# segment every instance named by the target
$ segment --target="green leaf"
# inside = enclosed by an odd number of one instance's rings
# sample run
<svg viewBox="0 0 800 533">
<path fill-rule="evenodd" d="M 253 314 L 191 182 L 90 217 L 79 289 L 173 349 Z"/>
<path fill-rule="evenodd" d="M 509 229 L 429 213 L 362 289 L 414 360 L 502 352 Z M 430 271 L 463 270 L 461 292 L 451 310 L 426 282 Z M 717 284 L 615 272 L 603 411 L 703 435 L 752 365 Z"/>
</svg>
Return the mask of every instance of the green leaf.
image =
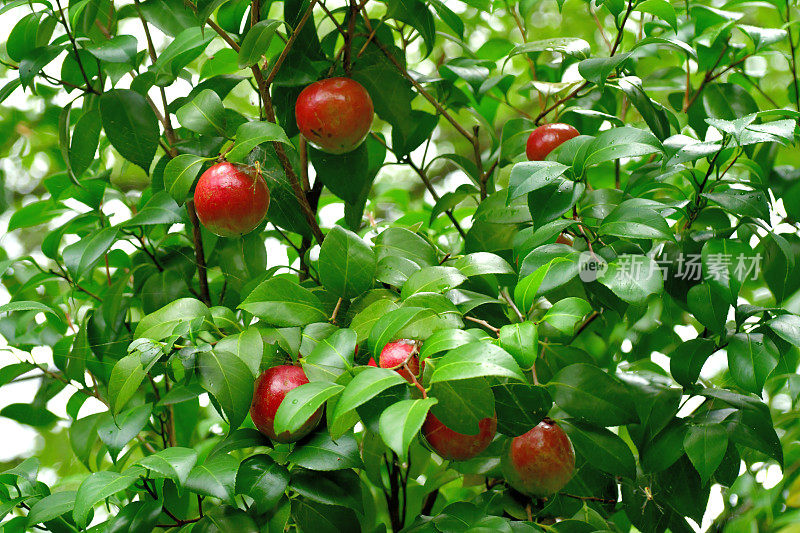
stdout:
<svg viewBox="0 0 800 533">
<path fill-rule="evenodd" d="M 579 38 L 556 38 L 525 43 L 517 46 L 508 54 L 508 58 L 521 54 L 540 52 L 551 52 L 558 53 L 580 59 L 584 59 L 588 57 L 590 53 L 590 46 L 588 42 Z"/>
<path fill-rule="evenodd" d="M 43 498 L 32 505 L 27 516 L 27 521 L 28 527 L 51 521 L 73 510 L 77 494 L 76 491 L 61 491 L 49 495 Z"/>
<path fill-rule="evenodd" d="M 260 318 L 264 324 L 280 327 L 303 326 L 317 322 L 325 322 L 328 318 L 319 299 L 315 294 L 294 282 L 282 277 L 276 277 L 267 280 L 258 285 L 238 307 Z"/>
<path fill-rule="evenodd" d="M 135 58 L 137 53 L 138 45 L 137 39 L 131 35 L 117 35 L 109 39 L 96 44 L 91 43 L 85 44 L 83 48 L 100 60 L 112 63 L 126 63 L 133 64 Z"/>
<path fill-rule="evenodd" d="M 359 531 L 361 527 L 356 514 L 352 509 L 341 506 L 328 505 L 312 501 L 305 498 L 294 498 L 291 502 L 291 515 L 293 520 L 304 531 L 313 531 L 317 533 L 340 533 L 344 531 Z"/>
<path fill-rule="evenodd" d="M 257 454 L 247 458 L 239 465 L 235 481 L 235 490 L 237 494 L 245 494 L 251 496 L 260 510 L 266 510 L 274 507 L 283 495 L 288 485 L 290 477 L 288 470 L 274 461 L 271 457 L 265 454 Z"/>
<path fill-rule="evenodd" d="M 317 343 L 306 358 L 301 361 L 309 381 L 326 381 L 335 382 L 341 374 L 352 369 L 357 339 L 356 332 L 351 329 L 339 329 L 329 336 Z"/>
<path fill-rule="evenodd" d="M 184 485 L 190 473 L 196 464 L 198 459 L 198 453 L 194 450 L 190 448 L 180 447 L 169 447 L 154 454 L 148 456 L 138 461 L 138 464 L 157 474 L 162 475 L 174 481 L 180 486 Z"/>
<path fill-rule="evenodd" d="M 76 493 L 73 514 L 73 518 L 79 527 L 84 528 L 87 524 L 90 513 L 95 504 L 127 488 L 136 481 L 141 473 L 142 469 L 134 467 L 121 474 L 116 472 L 108 471 L 95 472 L 85 479 L 80 485 Z"/>
<path fill-rule="evenodd" d="M 214 37 L 214 32 L 206 31 L 201 27 L 196 26 L 187 28 L 176 35 L 159 55 L 152 69 L 157 75 L 159 84 L 170 84 L 179 73 L 202 53 Z"/>
<path fill-rule="evenodd" d="M 158 191 L 150 198 L 141 210 L 130 219 L 121 224 L 122 227 L 141 226 L 160 224 L 170 224 L 182 222 L 181 210 L 167 192 L 163 191 Z"/>
<path fill-rule="evenodd" d="M 442 424 L 456 432 L 468 435 L 476 435 L 480 432 L 479 422 L 484 419 L 493 417 L 495 413 L 495 400 L 487 380 L 483 378 L 470 379 L 435 383 L 430 390 L 430 395 L 439 402 L 430 410 Z"/>
<path fill-rule="evenodd" d="M 148 174 L 150 166 L 156 152 L 160 135 L 158 121 L 154 113 L 143 96 L 134 91 L 122 89 L 113 89 L 102 94 L 100 98 L 100 111 L 103 128 L 110 143 L 124 158 L 141 167 Z"/>
<path fill-rule="evenodd" d="M 594 365 L 578 363 L 567 366 L 557 373 L 547 385 L 548 389 L 557 405 L 572 416 L 583 419 L 598 426 L 619 426 L 634 422 L 636 417 L 632 394 L 622 382 Z"/>
<path fill-rule="evenodd" d="M 51 314 L 55 316 L 58 316 L 55 310 L 43 303 L 31 301 L 15 301 L 0 306 L 0 313 L 24 311 L 37 311 Z"/>
<path fill-rule="evenodd" d="M 368 402 L 382 392 L 392 387 L 406 384 L 406 380 L 399 374 L 393 370 L 373 367 L 367 367 L 358 373 L 347 385 L 338 399 L 332 419 L 332 425 L 336 425 L 358 407 Z M 341 435 L 333 435 L 338 438 Z"/>
<path fill-rule="evenodd" d="M 542 319 L 543 322 L 546 322 L 563 333 L 569 335 L 573 334 L 576 326 L 583 318 L 587 314 L 591 311 L 591 307 L 589 303 L 581 298 L 573 297 L 569 297 L 558 301 L 549 309 Z"/>
<path fill-rule="evenodd" d="M 663 291 L 663 282 L 662 273 L 658 265 L 649 256 L 622 254 L 609 264 L 598 276 L 598 281 L 609 288 L 617 296 L 626 302 L 642 306 L 647 300 L 649 296 Z"/>
<path fill-rule="evenodd" d="M 338 394 L 345 388 L 341 385 L 323 381 L 312 381 L 295 388 L 290 391 L 281 403 L 275 415 L 274 425 L 276 434 L 296 431 L 307 422 L 316 411 L 327 401 Z"/>
<path fill-rule="evenodd" d="M 203 464 L 194 466 L 184 484 L 184 488 L 199 494 L 219 499 L 229 503 L 234 503 L 235 483 L 239 461 L 224 452 L 208 457 Z"/>
<path fill-rule="evenodd" d="M 387 11 L 385 16 L 405 23 L 417 30 L 423 39 L 426 50 L 426 56 L 432 52 L 436 35 L 435 22 L 434 17 L 423 0 L 385 0 L 387 5 Z"/>
<path fill-rule="evenodd" d="M 84 113 L 78 120 L 74 128 L 68 153 L 69 165 L 69 170 L 73 176 L 77 177 L 83 174 L 88 168 L 94 160 L 97 150 L 99 142 L 99 137 L 102 126 L 101 117 L 99 111 L 95 110 L 91 110 Z"/>
<path fill-rule="evenodd" d="M 644 13 L 648 13 L 668 23 L 674 30 L 677 34 L 678 28 L 678 24 L 675 10 L 670 3 L 665 0 L 646 0 L 636 5 L 635 9 Z"/>
<path fill-rule="evenodd" d="M 391 227 L 381 232 L 375 239 L 375 249 L 378 260 L 392 256 L 404 257 L 414 262 L 420 267 L 438 265 L 439 263 L 435 248 L 421 236 L 405 228 Z"/>
<path fill-rule="evenodd" d="M 553 403 L 549 393 L 544 387 L 536 386 L 525 383 L 502 383 L 493 387 L 493 391 L 495 398 L 494 402 L 497 419 L 497 428 L 500 433 L 511 437 L 515 437 L 526 433 L 544 419 L 552 407 Z"/>
<path fill-rule="evenodd" d="M 735 382 L 746 391 L 761 395 L 766 379 L 778 364 L 778 350 L 773 342 L 762 334 L 738 333 L 730 337 L 727 349 L 729 370 Z"/>
<path fill-rule="evenodd" d="M 387 343 L 398 338 L 398 333 L 411 324 L 418 318 L 432 315 L 431 311 L 418 307 L 404 307 L 390 311 L 377 320 L 372 328 L 369 336 L 368 343 L 373 353 L 380 354 L 384 347 Z"/>
<path fill-rule="evenodd" d="M 191 154 L 181 154 L 170 160 L 164 169 L 164 185 L 166 190 L 173 199 L 180 205 L 184 203 L 202 167 L 208 159 Z"/>
<path fill-rule="evenodd" d="M 390 406 L 381 413 L 379 423 L 380 435 L 384 442 L 404 461 L 407 456 L 408 448 L 412 440 L 418 433 L 424 422 L 431 407 L 437 403 L 435 397 L 415 400 L 403 400 Z"/>
<path fill-rule="evenodd" d="M 105 255 L 111 247 L 116 241 L 118 232 L 117 228 L 107 227 L 87 236 L 75 243 L 65 247 L 62 253 L 64 264 L 74 280 L 79 280 L 85 275 L 90 272 Z"/>
<path fill-rule="evenodd" d="M 591 466 L 614 476 L 622 476 L 632 479 L 636 479 L 636 462 L 629 446 L 617 435 L 605 428 L 598 427 L 573 419 L 558 421 L 575 447 L 577 453 L 588 461 Z"/>
<path fill-rule="evenodd" d="M 443 266 L 426 267 L 412 274 L 403 285 L 401 295 L 404 299 L 416 293 L 427 292 L 441 293 L 457 287 L 466 281 L 467 277 L 456 268 Z"/>
<path fill-rule="evenodd" d="M 555 182 L 569 167 L 560 163 L 552 161 L 529 161 L 515 164 L 512 169 L 508 191 L 507 203 L 510 204 L 512 200 L 531 192 L 535 191 Z"/>
<path fill-rule="evenodd" d="M 263 357 L 264 347 L 264 342 L 259 331 L 256 327 L 249 327 L 243 332 L 237 335 L 229 336 L 222 339 L 215 345 L 215 351 L 225 351 L 234 354 L 246 364 L 254 377 L 258 377 Z"/>
<path fill-rule="evenodd" d="M 161 340 L 171 334 L 176 325 L 185 322 L 191 322 L 197 320 L 211 320 L 211 315 L 207 306 L 195 298 L 181 298 L 144 317 L 139 323 L 134 333 L 134 338 L 149 338 L 155 340 Z"/>
<path fill-rule="evenodd" d="M 261 20 L 250 28 L 241 44 L 238 56 L 238 66 L 240 69 L 256 65 L 261 59 L 267 51 L 272 40 L 276 32 L 283 22 L 279 20 L 269 20 Z"/>
<path fill-rule="evenodd" d="M 674 236 L 665 219 L 654 210 L 641 204 L 634 200 L 627 200 L 618 206 L 602 221 L 599 231 L 603 234 L 632 239 L 655 239 L 674 240 Z"/>
<path fill-rule="evenodd" d="M 772 319 L 767 322 L 768 326 L 780 337 L 786 341 L 796 346 L 800 347 L 800 316 L 789 314 L 785 314 Z"/>
<path fill-rule="evenodd" d="M 201 385 L 216 399 L 228 421 L 231 431 L 239 427 L 247 415 L 252 400 L 254 383 L 251 371 L 245 363 L 238 357 L 228 352 L 222 351 L 201 351 L 197 360 L 197 368 Z"/>
<path fill-rule="evenodd" d="M 464 276 L 469 277 L 491 274 L 514 274 L 514 270 L 506 260 L 495 254 L 487 252 L 476 252 L 459 257 L 451 262 L 452 266 L 458 269 Z"/>
<path fill-rule="evenodd" d="M 728 189 L 717 192 L 705 192 L 700 195 L 723 207 L 726 211 L 739 217 L 746 216 L 764 220 L 769 220 L 769 203 L 765 194 L 760 191 L 753 191 L 737 189 Z"/>
<path fill-rule="evenodd" d="M 670 355 L 670 371 L 672 375 L 679 384 L 688 387 L 693 385 L 698 379 L 704 363 L 716 350 L 716 345 L 711 339 L 695 338 L 681 344 Z"/>
<path fill-rule="evenodd" d="M 253 148 L 260 144 L 271 141 L 279 142 L 291 144 L 283 129 L 279 126 L 271 122 L 253 121 L 243 123 L 237 128 L 235 142 L 233 147 L 228 154 L 228 159 L 234 161 L 243 161 Z"/>
<path fill-rule="evenodd" d="M 684 438 L 684 448 L 688 457 L 700 475 L 702 483 L 704 486 L 723 461 L 728 445 L 728 434 L 726 428 L 720 424 L 705 424 L 690 427 Z"/>
<path fill-rule="evenodd" d="M 361 467 L 361 461 L 357 442 L 351 433 L 341 436 L 334 442 L 326 432 L 317 432 L 310 439 L 294 449 L 288 456 L 288 461 L 311 470 L 328 471 Z"/>
<path fill-rule="evenodd" d="M 647 131 L 629 127 L 613 128 L 600 133 L 587 149 L 583 166 L 586 167 L 622 158 L 638 157 L 655 153 L 660 153 L 663 149 L 659 140 L 651 133 Z"/>
<path fill-rule="evenodd" d="M 147 423 L 150 418 L 152 408 L 152 404 L 145 404 L 125 411 L 113 418 L 110 413 L 105 413 L 98 423 L 97 428 L 97 432 L 100 438 L 110 451 L 112 459 L 116 460 L 123 448 L 140 433 Z"/>
<path fill-rule="evenodd" d="M 205 89 L 198 94 L 190 101 L 177 110 L 176 117 L 182 126 L 197 133 L 210 135 L 225 136 L 226 128 L 226 122 L 225 109 L 219 95 L 211 89 Z"/>
<path fill-rule="evenodd" d="M 481 341 L 469 343 L 451 350 L 439 361 L 430 379 L 431 383 L 488 376 L 503 377 L 524 381 L 524 377 L 518 365 L 510 354 L 498 346 Z"/>
<path fill-rule="evenodd" d="M 719 333 L 723 331 L 727 320 L 729 306 L 718 293 L 712 290 L 709 283 L 703 283 L 693 287 L 688 291 L 687 298 L 687 302 L 689 309 L 698 321 L 705 327 L 714 332 Z"/>
<path fill-rule="evenodd" d="M 525 321 L 525 322 L 503 326 L 498 335 L 498 341 L 501 347 L 513 356 L 515 360 L 522 370 L 527 370 L 531 369 L 538 355 L 538 332 L 537 327 L 533 322 Z"/>
<path fill-rule="evenodd" d="M 108 382 L 108 396 L 114 413 L 119 413 L 131 397 L 135 394 L 146 375 L 141 362 L 141 357 L 137 352 L 124 357 L 115 363 Z"/>
<path fill-rule="evenodd" d="M 372 249 L 357 235 L 336 225 L 326 236 L 319 253 L 320 281 L 324 287 L 338 296 L 345 299 L 351 299 L 363 293 L 372 286 L 377 268 L 376 258 Z"/>
<path fill-rule="evenodd" d="M 472 332 L 459 329 L 445 329 L 436 332 L 425 340 L 420 351 L 420 361 L 424 359 L 455 348 L 471 342 L 479 340 L 479 337 Z"/>
</svg>

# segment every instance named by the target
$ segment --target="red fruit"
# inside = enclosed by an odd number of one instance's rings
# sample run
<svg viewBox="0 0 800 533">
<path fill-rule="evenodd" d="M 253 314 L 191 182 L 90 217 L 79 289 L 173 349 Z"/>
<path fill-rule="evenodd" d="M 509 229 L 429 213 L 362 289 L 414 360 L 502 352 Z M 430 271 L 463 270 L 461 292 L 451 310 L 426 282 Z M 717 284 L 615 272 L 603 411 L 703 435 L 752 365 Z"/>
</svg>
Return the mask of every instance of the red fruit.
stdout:
<svg viewBox="0 0 800 533">
<path fill-rule="evenodd" d="M 496 416 L 491 418 L 485 418 L 479 421 L 479 433 L 472 435 L 459 433 L 445 426 L 433 413 L 429 412 L 422 428 L 423 435 L 430 446 L 438 454 L 445 459 L 462 461 L 474 458 L 487 448 L 495 436 L 497 424 Z"/>
<path fill-rule="evenodd" d="M 369 94 L 363 86 L 349 78 L 338 77 L 318 81 L 306 87 L 300 94 L 296 102 L 295 113 L 298 127 L 303 136 L 313 145 L 326 152 L 340 154 L 352 151 L 363 142 L 370 130 L 374 112 L 373 104 Z"/>
<path fill-rule="evenodd" d="M 199 220 L 209 231 L 224 237 L 234 237 L 248 233 L 258 226 L 267 214 L 270 200 L 270 196 L 265 179 L 247 167 L 232 164 L 228 162 L 222 162 L 211 167 L 202 174 L 195 189 L 194 198 L 195 207 Z"/>
<path fill-rule="evenodd" d="M 276 442 L 285 443 L 295 442 L 310 433 L 318 425 L 323 413 L 323 408 L 318 409 L 296 432 L 291 433 L 287 431 L 276 436 L 274 429 L 274 421 L 277 410 L 288 392 L 297 387 L 309 382 L 302 368 L 289 365 L 281 365 L 269 369 L 260 375 L 255 385 L 253 400 L 250 409 L 251 418 L 260 432 Z"/>
<path fill-rule="evenodd" d="M 526 150 L 527 160 L 536 161 L 544 160 L 549 153 L 564 142 L 579 135 L 578 130 L 569 125 L 561 123 L 553 123 L 543 125 L 535 129 L 530 135 L 527 141 Z"/>
<path fill-rule="evenodd" d="M 419 360 L 416 354 L 416 343 L 412 340 L 403 339 L 386 344 L 379 357 L 380 367 L 390 369 L 394 369 L 409 382 L 413 383 L 412 375 L 418 377 L 420 370 L 420 365 Z M 403 366 L 407 364 L 408 370 Z"/>
<path fill-rule="evenodd" d="M 575 468 L 575 457 L 572 445 L 564 431 L 551 420 L 546 419 L 528 432 L 513 439 L 502 459 L 502 468 L 505 479 L 516 489 L 531 496 L 542 497 L 554 494 L 563 488 L 573 476 Z"/>
</svg>

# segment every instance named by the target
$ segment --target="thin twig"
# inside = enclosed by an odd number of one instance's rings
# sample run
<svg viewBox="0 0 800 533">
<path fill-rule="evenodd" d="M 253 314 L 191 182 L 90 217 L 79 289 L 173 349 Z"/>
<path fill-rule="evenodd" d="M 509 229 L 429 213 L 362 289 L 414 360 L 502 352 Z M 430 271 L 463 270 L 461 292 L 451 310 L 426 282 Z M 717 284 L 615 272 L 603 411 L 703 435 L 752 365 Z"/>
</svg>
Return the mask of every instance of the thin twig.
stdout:
<svg viewBox="0 0 800 533">
<path fill-rule="evenodd" d="M 200 289 L 200 293 L 201 299 L 207 306 L 211 307 L 211 301 L 208 284 L 206 263 L 205 260 L 202 239 L 202 234 L 198 217 L 195 209 L 193 200 L 186 201 L 186 206 L 192 228 L 195 256 L 197 267 Z"/>
<path fill-rule="evenodd" d="M 464 318 L 469 321 L 476 323 L 488 329 L 497 335 L 500 331 L 500 329 L 493 326 L 484 320 L 469 316 L 465 315 Z"/>
<path fill-rule="evenodd" d="M 86 84 L 86 89 L 90 92 L 96 94 L 100 94 L 95 88 L 91 86 L 90 82 L 80 57 L 76 41 L 70 29 L 60 1 L 60 0 L 55 0 L 61 17 L 61 22 L 64 28 L 68 38 L 71 42 L 75 58 L 83 78 Z"/>
</svg>

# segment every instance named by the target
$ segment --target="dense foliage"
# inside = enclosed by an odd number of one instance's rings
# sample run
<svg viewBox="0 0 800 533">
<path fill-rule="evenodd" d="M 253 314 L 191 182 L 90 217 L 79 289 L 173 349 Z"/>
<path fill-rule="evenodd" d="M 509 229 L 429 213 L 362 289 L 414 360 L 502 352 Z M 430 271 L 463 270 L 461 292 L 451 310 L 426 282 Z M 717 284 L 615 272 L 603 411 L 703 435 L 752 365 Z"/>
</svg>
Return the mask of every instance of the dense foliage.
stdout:
<svg viewBox="0 0 800 533">
<path fill-rule="evenodd" d="M 282 0 L 12 0 L 0 8 L 8 33 L 0 50 L 2 220 L 8 221 L 0 265 L 6 303 L 0 307 L 0 332 L 17 362 L 0 368 L 0 384 L 37 379 L 36 397 L 5 406 L 0 415 L 37 429 L 43 442 L 36 454 L 7 465 L 0 477 L 2 531 L 346 531 L 690 531 L 702 522 L 712 491 L 724 494 L 713 527 L 722 532 L 794 530 L 800 518 L 800 426 L 796 409 L 800 387 L 800 172 L 797 2 L 625 0 Z M 330 76 L 350 77 L 366 87 L 376 112 L 371 135 L 354 151 L 332 156 L 307 145 L 298 133 L 294 104 L 304 86 Z M 200 173 L 222 159 L 246 165 L 267 179 L 271 200 L 266 221 L 244 237 L 218 238 L 199 223 L 191 197 Z M 511 441 L 547 417 L 565 431 L 575 450 L 577 472 L 556 495 L 528 497 L 506 484 L 500 460 Z M 296 431 L 322 406 L 325 412 L 317 429 L 296 443 L 272 442 L 256 430 L 248 413 L 256 379 L 266 368 L 299 363 L 310 382 L 290 391 L 275 418 L 275 432 Z M 482 419 L 497 415 L 497 437 L 477 458 L 443 461 L 418 434 L 429 412 L 453 431 L 474 435 Z M 414 339 L 424 363 L 418 381 L 366 363 L 396 339 Z M 541 161 L 525 161 L 526 140 L 537 125 L 559 121 L 580 131 Z M 52 398 L 69 398 L 62 413 Z"/>
</svg>

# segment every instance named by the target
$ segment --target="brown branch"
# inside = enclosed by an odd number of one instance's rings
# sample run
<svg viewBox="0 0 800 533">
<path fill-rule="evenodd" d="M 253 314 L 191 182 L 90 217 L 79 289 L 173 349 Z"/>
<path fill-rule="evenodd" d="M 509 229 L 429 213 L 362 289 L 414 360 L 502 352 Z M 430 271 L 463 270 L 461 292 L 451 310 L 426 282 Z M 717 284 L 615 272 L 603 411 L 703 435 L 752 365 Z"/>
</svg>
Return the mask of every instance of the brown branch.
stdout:
<svg viewBox="0 0 800 533">
<path fill-rule="evenodd" d="M 487 187 L 488 174 L 484 172 L 483 167 L 481 150 L 479 136 L 479 126 L 475 125 L 473 128 L 473 148 L 480 190 L 480 196 L 482 201 L 488 196 Z"/>
<path fill-rule="evenodd" d="M 581 84 L 574 90 L 566 96 L 558 100 L 551 105 L 540 112 L 534 120 L 534 123 L 538 125 L 543 118 L 553 110 L 559 106 L 577 96 L 579 92 L 591 84 L 587 81 Z"/>
<path fill-rule="evenodd" d="M 577 330 L 573 337 L 570 341 L 570 343 L 576 339 L 601 313 L 594 311 L 592 313 Z"/>
<path fill-rule="evenodd" d="M 300 32 L 310 17 L 317 0 L 311 0 L 311 1 L 303 16 L 295 28 L 281 53 L 275 63 L 266 80 L 266 87 L 268 88 L 272 84 L 288 54 L 296 40 Z M 255 66 L 253 67 L 257 69 L 259 67 Z"/>
<path fill-rule="evenodd" d="M 557 493 L 562 496 L 580 500 L 585 501 L 590 501 L 604 503 L 613 504 L 617 503 L 617 500 L 591 496 L 580 496 L 562 492 Z"/>
<path fill-rule="evenodd" d="M 429 101 L 440 114 L 464 137 L 472 144 L 475 142 L 472 134 L 465 130 L 453 116 L 449 114 L 439 102 L 431 95 L 409 74 L 407 70 L 382 43 L 375 39 L 373 43 L 389 60 L 393 65 L 415 88 L 425 99 Z M 361 10 L 368 30 L 372 31 L 371 24 L 365 10 Z"/>
<path fill-rule="evenodd" d="M 465 315 L 464 318 L 469 321 L 476 323 L 492 331 L 496 335 L 500 333 L 500 329 L 493 326 L 484 320 L 469 316 Z"/>
<path fill-rule="evenodd" d="M 61 22 L 70 41 L 71 42 L 75 58 L 83 78 L 86 84 L 86 90 L 94 94 L 100 94 L 95 88 L 91 86 L 90 82 L 85 70 L 79 54 L 77 44 L 67 22 L 60 0 L 55 0 L 61 17 Z"/>
<path fill-rule="evenodd" d="M 427 174 L 410 159 L 408 156 L 405 161 L 419 176 L 426 188 L 437 203 L 440 201 L 440 197 L 434 188 Z M 450 209 L 446 209 L 445 213 L 451 221 L 458 232 L 463 239 L 466 239 L 466 233 L 461 226 Z"/>
<path fill-rule="evenodd" d="M 352 60 L 351 61 L 352 51 L 352 43 L 355 30 L 355 20 L 358 9 L 357 0 L 350 0 L 349 16 L 348 23 L 348 29 L 345 36 L 343 64 L 345 72 L 348 76 L 351 74 Z"/>
<path fill-rule="evenodd" d="M 201 299 L 207 306 L 211 307 L 211 301 L 208 284 L 207 271 L 204 254 L 200 224 L 194 205 L 194 201 L 190 200 L 185 203 L 192 227 L 192 231 L 194 246 L 200 289 L 200 293 Z"/>
</svg>

